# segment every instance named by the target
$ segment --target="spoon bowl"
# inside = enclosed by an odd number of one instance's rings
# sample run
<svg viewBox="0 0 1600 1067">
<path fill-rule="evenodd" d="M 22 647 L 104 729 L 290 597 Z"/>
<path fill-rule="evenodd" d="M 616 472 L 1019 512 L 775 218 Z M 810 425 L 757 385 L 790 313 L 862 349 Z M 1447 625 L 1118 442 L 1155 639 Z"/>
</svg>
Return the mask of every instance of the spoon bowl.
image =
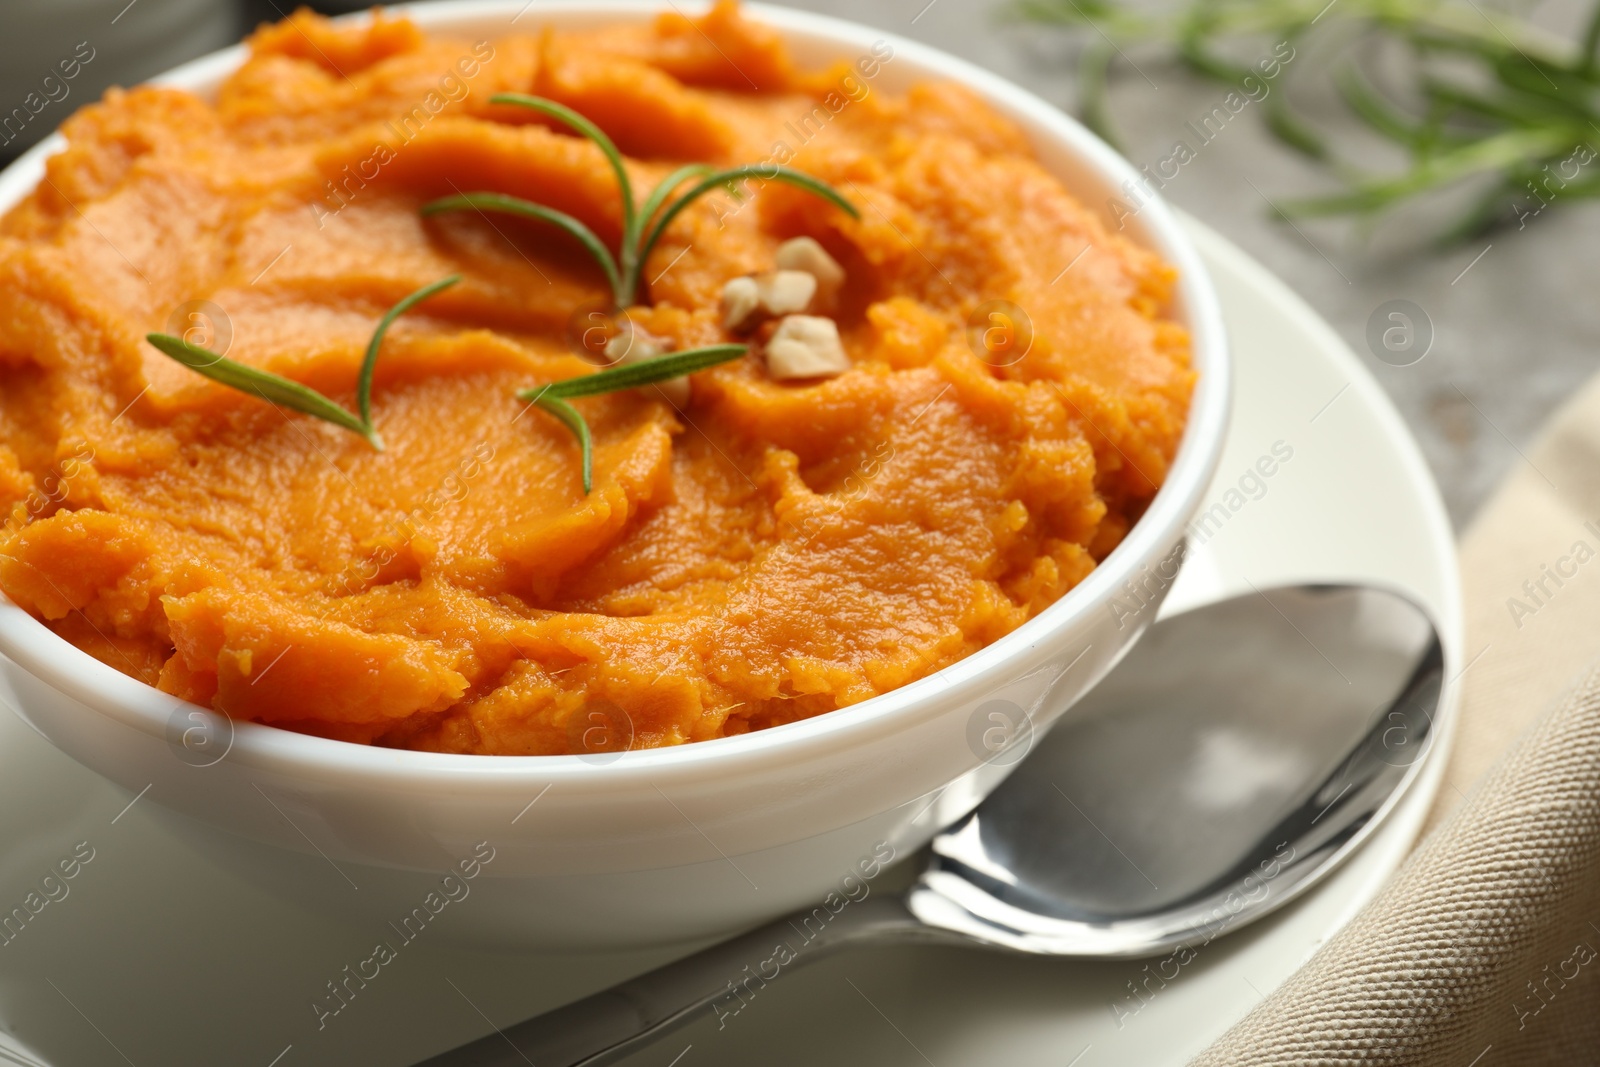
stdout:
<svg viewBox="0 0 1600 1067">
<path fill-rule="evenodd" d="M 1440 636 L 1425 612 L 1400 593 L 1370 587 L 1319 585 L 1258 590 L 1159 621 L 1107 678 L 1027 754 L 1019 769 L 974 811 L 933 838 L 927 868 L 903 897 L 860 897 L 790 916 L 425 1062 L 424 1067 L 511 1067 L 531 1060 L 543 1067 L 599 1067 L 688 1022 L 698 1011 L 730 1014 L 780 969 L 854 945 L 911 940 L 986 946 L 1030 954 L 1085 958 L 1142 957 L 1209 941 L 1280 908 L 1334 870 L 1387 816 L 1419 772 L 1432 743 L 1444 672 Z M 1009 747 L 993 756 L 1011 763 L 1019 754 Z"/>
<path fill-rule="evenodd" d="M 1259 917 L 1308 888 L 1379 823 L 1414 775 L 1432 740 L 1432 716 L 1441 692 L 1442 651 L 1435 629 L 1420 609 L 1399 594 L 1370 588 L 1319 586 L 1255 592 L 1161 621 L 980 808 L 933 839 L 933 860 L 907 900 L 920 920 L 991 944 L 1043 954 L 1105 957 L 1150 955 Z"/>
</svg>

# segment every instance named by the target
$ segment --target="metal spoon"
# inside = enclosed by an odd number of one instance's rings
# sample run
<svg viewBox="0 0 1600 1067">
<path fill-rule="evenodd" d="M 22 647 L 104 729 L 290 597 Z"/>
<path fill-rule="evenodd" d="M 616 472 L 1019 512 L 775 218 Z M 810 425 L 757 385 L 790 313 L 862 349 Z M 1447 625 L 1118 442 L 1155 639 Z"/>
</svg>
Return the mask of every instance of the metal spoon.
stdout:
<svg viewBox="0 0 1600 1067">
<path fill-rule="evenodd" d="M 798 913 L 424 1062 L 423 1067 L 591 1067 L 612 1062 L 705 1012 L 732 1012 L 763 983 L 777 946 L 788 947 L 787 968 L 849 946 L 913 940 L 994 947 L 1064 957 L 1139 957 L 1206 942 L 1280 907 L 1330 872 L 1390 811 L 1416 774 L 1433 736 L 1442 680 L 1442 651 L 1436 630 L 1422 610 L 1395 592 L 1348 586 L 1300 586 L 1252 593 L 1161 620 L 980 807 L 933 839 L 928 867 L 904 896 L 873 895 L 838 910 Z"/>
</svg>

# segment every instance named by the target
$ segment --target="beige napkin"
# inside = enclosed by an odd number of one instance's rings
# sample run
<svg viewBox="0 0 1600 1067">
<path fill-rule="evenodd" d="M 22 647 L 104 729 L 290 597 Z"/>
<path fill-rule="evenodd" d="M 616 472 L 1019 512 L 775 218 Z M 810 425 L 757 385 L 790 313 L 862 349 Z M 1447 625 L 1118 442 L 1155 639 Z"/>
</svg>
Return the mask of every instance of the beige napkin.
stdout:
<svg viewBox="0 0 1600 1067">
<path fill-rule="evenodd" d="M 1600 666 L 1600 550 L 1600 379 L 1595 380 L 1553 418 L 1542 440 L 1520 460 L 1460 544 L 1468 635 L 1459 732 L 1428 835 L 1380 896 L 1285 984 L 1196 1060 L 1196 1067 L 1230 1064 L 1396 1064 L 1462 1067 L 1600 1063 Z"/>
</svg>

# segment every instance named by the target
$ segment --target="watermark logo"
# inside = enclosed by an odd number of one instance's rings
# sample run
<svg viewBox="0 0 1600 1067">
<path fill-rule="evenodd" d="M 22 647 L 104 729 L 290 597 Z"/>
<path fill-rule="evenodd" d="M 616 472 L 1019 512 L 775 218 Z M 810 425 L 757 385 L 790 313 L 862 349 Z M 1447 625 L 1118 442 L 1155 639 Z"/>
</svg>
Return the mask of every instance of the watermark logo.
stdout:
<svg viewBox="0 0 1600 1067">
<path fill-rule="evenodd" d="M 331 978 L 325 981 L 325 992 L 320 992 L 308 1000 L 320 1030 L 326 1029 L 328 1020 L 342 1013 L 372 981 L 376 981 L 390 963 L 451 905 L 464 901 L 471 892 L 470 883 L 498 854 L 491 842 L 482 841 L 474 846 L 473 853 L 446 870 L 435 887 L 407 913 L 389 922 L 382 939 L 375 944 L 372 953 L 353 964 L 347 964 Z"/>
<path fill-rule="evenodd" d="M 1521 589 L 1522 597 L 1514 596 L 1507 598 L 1507 607 L 1511 618 L 1518 630 L 1523 629 L 1525 619 L 1534 615 L 1548 605 L 1568 582 L 1576 578 L 1584 564 L 1596 557 L 1596 551 L 1586 540 L 1577 539 L 1566 554 L 1558 557 L 1551 563 L 1542 563 L 1537 574 L 1523 582 Z M 1592 520 L 1585 523 L 1583 529 L 1600 543 L 1600 527 Z"/>
<path fill-rule="evenodd" d="M 1261 54 L 1252 68 L 1244 67 L 1235 89 L 1230 91 L 1207 112 L 1184 122 L 1183 136 L 1175 141 L 1170 152 L 1153 163 L 1138 167 L 1140 177 L 1126 180 L 1119 189 L 1125 196 L 1107 198 L 1107 217 L 1119 231 L 1125 229 L 1128 219 L 1138 215 L 1163 190 L 1180 176 L 1182 170 L 1199 157 L 1200 152 L 1219 137 L 1235 118 L 1253 103 L 1258 104 L 1270 96 L 1273 82 L 1296 57 L 1297 51 L 1287 39 L 1277 43 L 1271 52 Z"/>
<path fill-rule="evenodd" d="M 608 352 L 608 344 L 623 333 L 626 322 L 626 313 L 615 314 L 607 301 L 594 301 L 579 307 L 568 318 L 564 335 L 570 350 L 591 361 L 609 364 L 616 361 Z"/>
<path fill-rule="evenodd" d="M 228 754 L 234 741 L 234 725 L 231 718 L 190 705 L 179 705 L 169 716 L 166 728 L 166 741 L 178 759 L 191 766 L 201 768 L 213 766 Z"/>
<path fill-rule="evenodd" d="M 1014 365 L 1025 357 L 1032 346 L 1034 335 L 1031 319 L 1020 307 L 1006 300 L 991 300 L 979 305 L 966 319 L 966 330 L 969 347 L 978 358 L 992 367 L 1000 368 Z"/>
<path fill-rule="evenodd" d="M 31 886 L 25 897 L 5 912 L 0 912 L 0 947 L 6 947 L 51 904 L 64 901 L 70 893 L 70 883 L 96 855 L 94 848 L 87 840 L 75 844 L 72 854 L 63 857 Z"/>
<path fill-rule="evenodd" d="M 1296 857 L 1296 849 L 1286 841 L 1278 845 L 1271 856 L 1262 860 L 1212 908 L 1205 927 L 1207 933 L 1191 942 L 1180 942 L 1168 956 L 1142 966 L 1141 971 L 1123 984 L 1126 992 L 1107 1005 L 1119 1031 L 1144 1010 L 1162 990 L 1182 976 L 1186 967 L 1197 959 L 1201 951 L 1228 929 L 1247 904 L 1258 904 L 1272 893 L 1271 883 L 1290 867 Z"/>
<path fill-rule="evenodd" d="M 1369 348 L 1380 361 L 1395 367 L 1406 367 L 1420 362 L 1430 351 L 1434 340 L 1434 327 L 1427 313 L 1417 304 L 1408 300 L 1398 299 L 1385 302 L 1375 309 L 1369 317 L 1366 327 L 1366 340 Z"/>
<path fill-rule="evenodd" d="M 1021 706 L 1009 700 L 994 699 L 979 705 L 968 719 L 966 735 L 970 751 L 986 764 L 998 766 L 1011 766 L 1023 759 L 1031 749 L 1035 738 L 1035 730 L 1030 716 Z"/>
<path fill-rule="evenodd" d="M 38 88 L 27 93 L 21 104 L 0 115 L 0 144 L 10 144 L 25 133 L 26 127 L 48 106 L 65 100 L 71 93 L 70 82 L 78 76 L 84 66 L 93 61 L 97 52 L 87 40 L 77 44 L 72 54 L 57 61 L 55 69 L 40 80 Z M 46 128 L 56 123 L 47 121 Z"/>
<path fill-rule="evenodd" d="M 1418 762 L 1428 751 L 1433 734 L 1431 719 L 1425 706 L 1412 698 L 1400 707 L 1391 709 L 1386 713 L 1385 726 L 1380 735 L 1381 750 L 1380 757 L 1384 763 L 1397 767 L 1409 767 Z"/>
<path fill-rule="evenodd" d="M 625 710 L 609 700 L 593 699 L 587 701 L 582 710 L 568 719 L 566 725 L 569 749 L 583 761 L 595 765 L 604 765 L 612 763 L 633 746 L 635 732 L 633 720 Z"/>
<path fill-rule="evenodd" d="M 175 307 L 168 316 L 165 332 L 178 337 L 188 343 L 215 353 L 219 358 L 225 356 L 230 349 L 234 334 L 231 319 L 223 308 L 210 300 L 189 300 Z"/>
<path fill-rule="evenodd" d="M 1109 599 L 1107 606 L 1120 631 L 1131 623 L 1139 623 L 1146 610 L 1157 608 L 1180 571 L 1187 549 L 1187 540 L 1179 540 L 1163 558 L 1154 565 L 1142 565 L 1138 572 L 1125 581 L 1119 593 Z"/>
<path fill-rule="evenodd" d="M 852 904 L 862 902 L 870 893 L 870 882 L 888 865 L 896 859 L 896 849 L 885 841 L 877 841 L 870 853 L 861 857 L 809 914 L 799 914 L 790 918 L 788 925 L 796 936 L 791 940 L 786 934 L 763 959 L 758 953 L 727 981 L 724 991 L 713 999 L 710 1006 L 721 1031 L 750 1003 L 816 940 L 826 932 L 832 920 Z"/>
</svg>

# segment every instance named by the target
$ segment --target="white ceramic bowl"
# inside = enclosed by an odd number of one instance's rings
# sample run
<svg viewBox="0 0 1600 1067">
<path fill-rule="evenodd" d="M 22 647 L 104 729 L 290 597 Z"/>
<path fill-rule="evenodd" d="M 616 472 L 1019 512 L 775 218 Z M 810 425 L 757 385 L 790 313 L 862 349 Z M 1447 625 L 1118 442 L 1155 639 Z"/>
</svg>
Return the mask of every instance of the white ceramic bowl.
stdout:
<svg viewBox="0 0 1600 1067">
<path fill-rule="evenodd" d="M 605 764 L 588 757 L 479 757 L 392 750 L 331 741 L 253 724 L 232 724 L 123 675 L 64 642 L 16 606 L 0 601 L 0 695 L 61 750 L 156 805 L 335 866 L 349 883 L 388 886 L 394 899 L 418 902 L 429 885 L 486 841 L 495 852 L 474 887 L 476 906 L 454 928 L 527 943 L 594 946 L 689 940 L 813 904 L 874 852 L 904 856 L 979 801 L 1009 772 L 1015 751 L 995 760 L 978 740 L 990 724 L 979 706 L 998 698 L 1020 705 L 1042 731 L 1100 679 L 1150 621 L 1175 569 L 1184 529 L 1208 485 L 1223 442 L 1229 404 L 1229 364 L 1219 306 L 1200 259 L 1164 204 L 1151 201 L 1129 229 L 1181 271 L 1175 313 L 1191 329 L 1198 380 L 1186 433 L 1166 483 L 1124 542 L 1081 585 L 1019 630 L 933 676 L 839 712 L 754 733 L 679 747 L 625 753 Z M 1088 204 L 1103 204 L 1137 173 L 1109 147 L 1053 106 L 983 70 L 919 44 L 852 23 L 752 4 L 748 13 L 779 29 L 805 65 L 859 56 L 881 41 L 894 49 L 873 87 L 898 93 L 920 79 L 954 79 L 975 90 L 1029 133 L 1041 161 Z M 470 0 L 402 8 L 426 28 L 472 38 L 498 36 L 523 9 L 516 32 L 650 17 L 660 4 Z M 160 81 L 206 94 L 243 58 L 236 47 L 179 68 Z M 37 183 L 45 155 L 61 148 L 52 137 L 0 175 L 0 211 Z M 273 850 L 258 850 L 297 871 L 302 861 Z M 1133 585 L 1148 606 L 1129 617 Z"/>
</svg>

